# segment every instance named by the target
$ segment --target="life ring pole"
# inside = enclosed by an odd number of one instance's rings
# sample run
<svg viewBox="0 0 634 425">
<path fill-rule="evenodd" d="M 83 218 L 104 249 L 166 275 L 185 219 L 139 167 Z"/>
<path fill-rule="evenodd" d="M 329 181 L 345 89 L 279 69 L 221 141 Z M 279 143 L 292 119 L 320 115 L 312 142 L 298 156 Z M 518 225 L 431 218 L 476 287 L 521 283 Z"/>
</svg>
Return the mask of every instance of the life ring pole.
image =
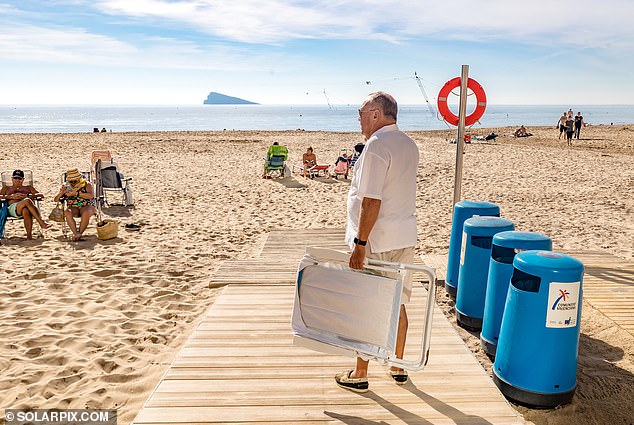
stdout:
<svg viewBox="0 0 634 425">
<path fill-rule="evenodd" d="M 453 205 L 460 201 L 461 197 L 462 176 L 463 168 L 464 145 L 465 123 L 467 99 L 467 90 L 469 69 L 469 65 L 462 65 L 462 68 L 460 84 L 460 92 L 458 124 L 456 147 L 456 163 L 454 183 L 454 190 Z"/>
</svg>

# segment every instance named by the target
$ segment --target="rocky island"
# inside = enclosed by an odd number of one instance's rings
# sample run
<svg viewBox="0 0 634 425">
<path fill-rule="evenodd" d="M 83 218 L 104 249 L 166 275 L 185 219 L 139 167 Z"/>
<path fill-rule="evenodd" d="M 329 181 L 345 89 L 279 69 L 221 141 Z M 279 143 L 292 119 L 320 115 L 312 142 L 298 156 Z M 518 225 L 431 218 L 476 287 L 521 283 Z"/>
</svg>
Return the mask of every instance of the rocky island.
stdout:
<svg viewBox="0 0 634 425">
<path fill-rule="evenodd" d="M 250 104 L 257 104 L 257 103 L 235 97 L 225 95 L 220 93 L 214 92 L 210 92 L 206 100 L 204 100 L 203 104 L 208 105 L 227 105 Z"/>
</svg>

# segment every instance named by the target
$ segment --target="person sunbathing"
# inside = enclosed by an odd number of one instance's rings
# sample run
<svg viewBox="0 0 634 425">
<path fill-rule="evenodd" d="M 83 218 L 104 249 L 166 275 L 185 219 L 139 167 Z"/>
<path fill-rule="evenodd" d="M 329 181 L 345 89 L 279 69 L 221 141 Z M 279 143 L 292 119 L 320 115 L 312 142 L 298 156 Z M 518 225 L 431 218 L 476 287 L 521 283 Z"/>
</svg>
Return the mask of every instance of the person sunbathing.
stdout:
<svg viewBox="0 0 634 425">
<path fill-rule="evenodd" d="M 303 176 L 306 177 L 308 173 L 308 169 L 309 169 L 317 164 L 317 161 L 316 156 L 313 152 L 313 148 L 312 147 L 308 147 L 306 153 L 303 154 L 302 162 L 303 166 Z"/>
<path fill-rule="evenodd" d="M 532 135 L 532 133 L 528 133 L 526 129 L 522 124 L 521 127 L 517 129 L 514 133 L 514 136 L 517 137 L 527 137 Z"/>
<path fill-rule="evenodd" d="M 42 229 L 49 229 L 53 224 L 46 223 L 43 219 L 38 208 L 32 200 L 43 200 L 43 195 L 36 190 L 33 186 L 27 186 L 23 185 L 24 179 L 24 172 L 21 170 L 14 170 L 12 174 L 12 185 L 3 187 L 0 191 L 0 199 L 6 200 L 8 204 L 7 212 L 9 217 L 19 218 L 23 218 L 24 227 L 27 235 L 27 239 L 32 240 L 32 235 L 33 219 L 36 220 Z"/>
<path fill-rule="evenodd" d="M 67 171 L 66 176 L 66 182 L 61 188 L 59 192 L 54 199 L 57 202 L 65 199 L 67 207 L 64 213 L 66 221 L 72 232 L 74 241 L 80 241 L 89 223 L 90 217 L 96 213 L 93 199 L 94 194 L 92 185 L 84 179 L 78 169 L 74 168 Z M 79 231 L 74 219 L 76 217 L 80 217 Z"/>
</svg>

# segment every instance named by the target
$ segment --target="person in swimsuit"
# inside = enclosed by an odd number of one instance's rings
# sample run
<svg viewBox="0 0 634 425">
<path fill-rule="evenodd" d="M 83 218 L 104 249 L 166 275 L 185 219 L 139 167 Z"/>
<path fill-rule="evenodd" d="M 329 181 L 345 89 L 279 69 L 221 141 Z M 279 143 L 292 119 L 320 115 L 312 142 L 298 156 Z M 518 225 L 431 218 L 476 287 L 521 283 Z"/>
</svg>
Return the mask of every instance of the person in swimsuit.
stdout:
<svg viewBox="0 0 634 425">
<path fill-rule="evenodd" d="M 303 166 L 303 176 L 306 177 L 308 173 L 307 174 L 307 170 L 317 164 L 316 156 L 313 152 L 313 148 L 312 147 L 308 147 L 306 153 L 303 154 L 302 162 Z"/>
<path fill-rule="evenodd" d="M 92 185 L 84 179 L 78 169 L 74 168 L 68 170 L 66 174 L 66 182 L 61 188 L 54 200 L 58 202 L 65 199 L 67 207 L 64 213 L 66 221 L 72 232 L 74 241 L 80 241 L 89 223 L 90 217 L 96 213 L 95 205 L 93 200 L 94 194 Z M 79 231 L 74 219 L 76 217 L 80 217 Z"/>
<path fill-rule="evenodd" d="M 559 132 L 559 138 L 557 139 L 561 139 L 562 135 L 566 128 L 567 114 L 564 112 L 560 118 L 558 122 Z"/>
<path fill-rule="evenodd" d="M 24 172 L 21 170 L 14 170 L 12 174 L 12 185 L 3 187 L 0 191 L 0 199 L 6 200 L 8 204 L 7 212 L 10 217 L 19 218 L 23 218 L 24 227 L 27 234 L 27 239 L 32 240 L 32 235 L 33 219 L 36 220 L 42 229 L 49 229 L 53 224 L 46 223 L 42 218 L 39 210 L 33 201 L 43 199 L 43 195 L 36 190 L 33 186 L 24 186 Z"/>
</svg>

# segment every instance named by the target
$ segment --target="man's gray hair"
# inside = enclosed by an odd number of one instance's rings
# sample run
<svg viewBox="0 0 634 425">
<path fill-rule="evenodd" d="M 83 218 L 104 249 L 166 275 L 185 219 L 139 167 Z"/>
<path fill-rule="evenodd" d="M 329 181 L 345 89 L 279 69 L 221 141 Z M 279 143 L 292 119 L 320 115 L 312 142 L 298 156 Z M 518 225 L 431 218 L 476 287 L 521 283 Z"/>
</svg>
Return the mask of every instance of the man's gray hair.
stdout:
<svg viewBox="0 0 634 425">
<path fill-rule="evenodd" d="M 368 98 L 369 102 L 376 106 L 382 111 L 385 116 L 393 118 L 396 121 L 397 118 L 398 108 L 396 100 L 389 94 L 381 91 L 369 93 Z"/>
</svg>

